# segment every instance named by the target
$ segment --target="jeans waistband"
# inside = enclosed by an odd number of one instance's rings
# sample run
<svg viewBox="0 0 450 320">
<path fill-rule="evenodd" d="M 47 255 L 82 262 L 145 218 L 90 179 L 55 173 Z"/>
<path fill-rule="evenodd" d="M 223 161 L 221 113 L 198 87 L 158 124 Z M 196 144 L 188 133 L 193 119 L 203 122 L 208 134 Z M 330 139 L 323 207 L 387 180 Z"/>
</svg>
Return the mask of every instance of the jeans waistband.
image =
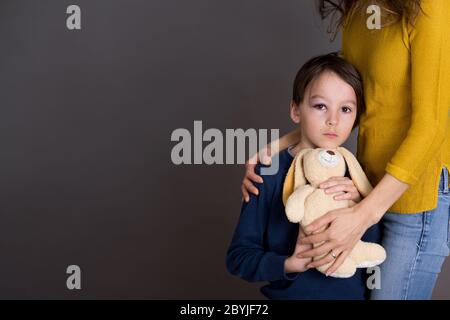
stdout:
<svg viewBox="0 0 450 320">
<path fill-rule="evenodd" d="M 439 187 L 439 191 L 445 193 L 449 193 L 449 172 L 447 168 L 445 167 L 444 167 L 441 172 L 440 179 Z"/>
</svg>

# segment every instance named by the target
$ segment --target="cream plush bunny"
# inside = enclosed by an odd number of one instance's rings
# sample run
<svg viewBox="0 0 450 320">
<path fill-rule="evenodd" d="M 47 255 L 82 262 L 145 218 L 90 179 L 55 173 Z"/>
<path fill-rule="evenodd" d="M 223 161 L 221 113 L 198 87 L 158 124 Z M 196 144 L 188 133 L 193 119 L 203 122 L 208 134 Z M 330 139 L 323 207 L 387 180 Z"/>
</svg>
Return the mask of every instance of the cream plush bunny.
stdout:
<svg viewBox="0 0 450 320">
<path fill-rule="evenodd" d="M 342 146 L 335 149 L 304 149 L 297 154 L 287 174 L 284 185 L 283 196 L 287 217 L 292 223 L 300 223 L 303 228 L 323 215 L 332 210 L 351 207 L 357 204 L 351 200 L 334 200 L 332 195 L 325 194 L 324 189 L 320 189 L 319 184 L 334 176 L 344 176 L 346 172 L 346 163 L 352 180 L 357 189 L 363 197 L 367 196 L 372 189 L 371 185 L 354 155 Z M 386 253 L 383 247 L 374 243 L 364 242 L 360 240 L 341 265 L 331 276 L 339 278 L 347 278 L 353 276 L 358 268 L 372 267 L 380 264 L 386 259 Z M 316 269 L 324 274 L 334 261 Z M 317 260 L 324 256 L 313 258 Z M 322 244 L 318 242 L 315 247 Z"/>
</svg>

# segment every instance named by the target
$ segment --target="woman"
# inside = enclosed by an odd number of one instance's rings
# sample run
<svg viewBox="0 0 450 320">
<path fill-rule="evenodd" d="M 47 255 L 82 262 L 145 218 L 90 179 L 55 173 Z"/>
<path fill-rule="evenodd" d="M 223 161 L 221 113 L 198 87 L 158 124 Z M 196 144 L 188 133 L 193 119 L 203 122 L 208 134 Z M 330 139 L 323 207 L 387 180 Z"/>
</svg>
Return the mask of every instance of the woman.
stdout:
<svg viewBox="0 0 450 320">
<path fill-rule="evenodd" d="M 374 187 L 373 192 L 352 208 L 332 211 L 308 226 L 305 231 L 309 234 L 329 224 L 325 231 L 300 239 L 303 244 L 325 242 L 322 246 L 302 253 L 302 257 L 318 256 L 329 253 L 326 257 L 315 262 L 313 267 L 335 261 L 328 273 L 334 272 L 342 263 L 356 243 L 370 226 L 380 221 L 383 228 L 383 244 L 389 257 L 381 267 L 381 289 L 372 291 L 372 299 L 430 299 L 437 277 L 445 258 L 449 255 L 450 211 L 449 179 L 450 157 L 449 119 L 450 113 L 450 0 L 388 0 L 380 1 L 343 0 L 337 1 L 321 0 L 318 5 L 322 18 L 332 15 L 339 18 L 336 25 L 342 28 L 342 52 L 344 57 L 358 68 L 362 75 L 365 88 L 366 112 L 362 115 L 359 128 L 357 157 Z M 254 174 L 254 165 L 247 164 L 247 170 L 242 186 L 244 198 L 248 200 L 248 191 L 256 193 L 252 182 L 262 182 L 261 177 Z M 381 29 L 369 30 L 367 7 L 375 3 L 381 8 L 382 24 Z M 300 139 L 297 130 L 281 138 L 279 144 L 282 150 Z M 331 192 L 336 192 L 335 182 L 332 178 L 321 187 Z M 351 190 L 341 186 L 339 191 L 345 192 Z"/>
</svg>

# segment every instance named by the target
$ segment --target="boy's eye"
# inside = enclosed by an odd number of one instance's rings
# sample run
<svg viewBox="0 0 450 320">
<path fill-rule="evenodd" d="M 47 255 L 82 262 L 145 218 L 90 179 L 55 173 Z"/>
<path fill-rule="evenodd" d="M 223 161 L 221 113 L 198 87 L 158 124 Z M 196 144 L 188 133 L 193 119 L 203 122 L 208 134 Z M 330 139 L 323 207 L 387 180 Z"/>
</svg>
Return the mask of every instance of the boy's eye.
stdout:
<svg viewBox="0 0 450 320">
<path fill-rule="evenodd" d="M 342 107 L 342 109 L 344 113 L 348 113 L 352 112 L 352 109 L 346 106 Z"/>
<path fill-rule="evenodd" d="M 315 108 L 320 110 L 324 110 L 326 109 L 326 105 L 322 104 L 317 104 L 313 106 Z"/>
</svg>

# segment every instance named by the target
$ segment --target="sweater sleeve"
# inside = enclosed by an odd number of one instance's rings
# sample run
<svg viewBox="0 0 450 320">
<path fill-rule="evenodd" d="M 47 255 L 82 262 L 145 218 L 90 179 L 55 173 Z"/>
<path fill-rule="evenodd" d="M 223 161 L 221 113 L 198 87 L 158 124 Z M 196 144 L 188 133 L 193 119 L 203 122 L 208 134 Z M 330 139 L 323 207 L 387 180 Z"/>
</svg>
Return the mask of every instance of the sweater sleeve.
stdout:
<svg viewBox="0 0 450 320">
<path fill-rule="evenodd" d="M 450 104 L 450 0 L 422 0 L 422 9 L 409 36 L 411 63 L 411 120 L 410 127 L 404 140 L 386 166 L 386 172 L 408 184 L 416 183 L 432 158 L 438 154 L 445 140 L 445 135 L 448 128 Z"/>
<path fill-rule="evenodd" d="M 265 240 L 266 229 L 271 208 L 274 186 L 273 182 L 268 175 L 263 184 L 255 184 L 259 192 L 258 196 L 251 195 L 248 203 L 243 203 L 241 210 L 239 221 L 234 233 L 233 238 L 227 253 L 226 263 L 228 271 L 232 274 L 250 282 L 262 281 L 293 280 L 298 276 L 298 273 L 286 274 L 284 270 L 284 262 L 287 256 L 266 250 L 265 246 L 266 238 Z M 256 172 L 260 172 L 258 166 Z"/>
</svg>

